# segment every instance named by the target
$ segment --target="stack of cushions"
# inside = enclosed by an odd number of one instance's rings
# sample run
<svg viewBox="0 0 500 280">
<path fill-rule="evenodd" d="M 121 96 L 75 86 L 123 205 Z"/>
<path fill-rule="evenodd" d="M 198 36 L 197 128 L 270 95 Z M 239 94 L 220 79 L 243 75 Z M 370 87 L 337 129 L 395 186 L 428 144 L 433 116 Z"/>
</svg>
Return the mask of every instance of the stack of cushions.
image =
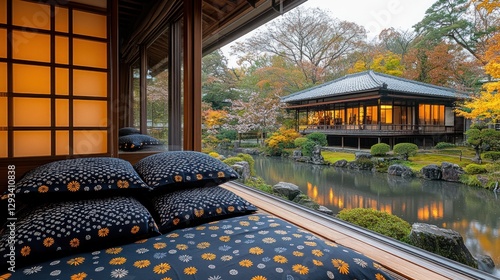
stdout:
<svg viewBox="0 0 500 280">
<path fill-rule="evenodd" d="M 16 202 L 27 203 L 29 207 L 17 213 L 15 224 L 16 231 L 15 246 L 16 267 L 20 267 L 39 261 L 71 254 L 82 251 L 97 250 L 154 236 L 182 227 L 190 226 L 231 216 L 246 214 L 257 210 L 253 205 L 231 192 L 218 185 L 238 178 L 238 174 L 231 168 L 219 160 L 202 153 L 189 151 L 181 152 L 165 152 L 146 157 L 133 166 L 129 162 L 116 158 L 101 157 L 72 159 L 53 162 L 39 167 L 27 173 L 16 185 Z M 8 264 L 10 248 L 9 232 L 5 226 L 0 235 L 0 260 L 3 266 Z"/>
<path fill-rule="evenodd" d="M 141 134 L 139 130 L 135 128 L 131 127 L 126 127 L 119 129 L 119 149 L 123 151 L 136 151 L 147 147 L 163 145 L 161 141 L 155 138 L 148 135 Z"/>
</svg>

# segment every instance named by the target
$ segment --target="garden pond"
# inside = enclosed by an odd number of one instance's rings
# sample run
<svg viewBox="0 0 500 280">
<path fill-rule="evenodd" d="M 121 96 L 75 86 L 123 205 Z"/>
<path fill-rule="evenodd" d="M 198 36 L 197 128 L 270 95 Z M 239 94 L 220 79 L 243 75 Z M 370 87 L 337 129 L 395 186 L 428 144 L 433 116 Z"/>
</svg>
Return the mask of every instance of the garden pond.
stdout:
<svg viewBox="0 0 500 280">
<path fill-rule="evenodd" d="M 374 173 L 367 171 L 359 171 L 323 165 L 314 165 L 276 157 L 254 156 L 256 173 L 269 185 L 273 185 L 279 182 L 286 182 L 295 184 L 304 192 L 320 204 L 332 210 L 335 214 L 345 208 L 370 208 L 387 212 L 395 215 L 411 223 L 426 223 L 457 231 L 461 234 L 467 247 L 474 256 L 483 254 L 491 256 L 496 265 L 495 275 L 500 277 L 500 193 L 495 193 L 489 190 L 468 187 L 462 184 L 442 181 L 430 181 L 418 178 L 406 179 L 381 173 Z"/>
</svg>

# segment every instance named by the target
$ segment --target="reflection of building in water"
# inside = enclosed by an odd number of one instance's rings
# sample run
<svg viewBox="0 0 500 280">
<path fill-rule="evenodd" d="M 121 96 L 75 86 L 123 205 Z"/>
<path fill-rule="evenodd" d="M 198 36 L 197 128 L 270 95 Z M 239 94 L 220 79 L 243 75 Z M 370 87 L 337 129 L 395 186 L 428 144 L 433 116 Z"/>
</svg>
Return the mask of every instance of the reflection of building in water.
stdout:
<svg viewBox="0 0 500 280">
<path fill-rule="evenodd" d="M 445 223 L 444 219 L 445 215 L 445 210 L 450 211 L 448 217 L 452 217 L 453 209 L 453 202 L 446 201 L 446 208 L 444 200 L 427 199 L 420 197 L 413 197 L 409 195 L 397 197 L 383 196 L 367 192 L 360 192 L 352 189 L 348 190 L 343 189 L 339 191 L 335 191 L 333 187 L 328 188 L 326 191 L 317 189 L 319 187 L 309 182 L 307 184 L 307 195 L 312 198 L 318 203 L 327 207 L 334 211 L 339 211 L 343 209 L 362 208 L 369 208 L 385 212 L 396 215 L 406 220 L 411 223 L 416 222 L 431 222 L 438 225 Z"/>
</svg>

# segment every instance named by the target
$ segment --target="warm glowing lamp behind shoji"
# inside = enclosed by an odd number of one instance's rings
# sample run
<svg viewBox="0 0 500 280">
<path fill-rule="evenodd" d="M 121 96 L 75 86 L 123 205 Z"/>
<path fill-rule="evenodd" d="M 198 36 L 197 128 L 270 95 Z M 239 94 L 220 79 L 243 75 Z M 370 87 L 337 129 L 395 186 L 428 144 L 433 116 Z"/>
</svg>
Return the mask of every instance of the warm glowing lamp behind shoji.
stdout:
<svg viewBox="0 0 500 280">
<path fill-rule="evenodd" d="M 13 157 L 86 155 L 108 153 L 109 113 L 108 115 L 109 100 L 108 83 L 109 79 L 108 62 L 107 17 L 102 12 L 61 7 L 52 8 L 45 4 L 12 0 L 12 24 L 0 29 L 0 142 L 5 143 L 12 139 L 12 143 L 0 146 L 0 157 L 7 157 L 10 150 Z M 8 22 L 6 0 L 0 0 L 0 24 Z M 12 36 L 10 57 L 6 38 L 10 30 Z M 6 130 L 11 125 L 11 139 Z M 8 79 L 10 68 L 13 78 Z M 12 91 L 8 93 L 10 87 Z"/>
</svg>

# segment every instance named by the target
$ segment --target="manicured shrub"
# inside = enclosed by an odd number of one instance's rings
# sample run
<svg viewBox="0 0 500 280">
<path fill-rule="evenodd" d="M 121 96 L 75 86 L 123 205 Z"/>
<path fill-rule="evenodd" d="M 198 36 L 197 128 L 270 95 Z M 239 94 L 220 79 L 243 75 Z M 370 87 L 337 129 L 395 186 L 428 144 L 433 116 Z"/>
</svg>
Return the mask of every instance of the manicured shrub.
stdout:
<svg viewBox="0 0 500 280">
<path fill-rule="evenodd" d="M 387 152 L 391 151 L 390 150 L 390 146 L 388 144 L 384 143 L 380 143 L 373 145 L 370 150 L 371 155 L 376 156 L 385 156 Z"/>
<path fill-rule="evenodd" d="M 215 158 L 219 159 L 220 157 L 220 155 L 216 152 L 212 152 L 214 151 L 210 152 L 209 151 L 208 155 Z"/>
<path fill-rule="evenodd" d="M 435 145 L 435 149 L 440 149 L 451 148 L 456 147 L 456 145 L 451 143 L 445 142 L 439 142 Z"/>
<path fill-rule="evenodd" d="M 393 151 L 395 154 L 401 156 L 403 160 L 409 160 L 407 159 L 411 156 L 414 156 L 417 152 L 418 151 L 418 147 L 416 144 L 410 143 L 399 143 L 394 146 Z"/>
<path fill-rule="evenodd" d="M 389 237 L 405 242 L 408 242 L 411 229 L 411 225 L 407 222 L 396 216 L 388 213 L 372 209 L 358 208 L 341 210 L 337 216 L 340 219 L 368 229 Z"/>
<path fill-rule="evenodd" d="M 496 151 L 488 151 L 490 152 L 485 152 L 483 155 L 484 158 L 492 160 L 494 162 L 495 162 L 500 159 L 500 152 Z"/>
<path fill-rule="evenodd" d="M 480 174 L 488 172 L 487 171 L 487 170 L 484 166 L 477 164 L 468 164 L 465 168 L 465 172 L 470 175 Z"/>
<path fill-rule="evenodd" d="M 257 175 L 256 174 L 255 167 L 255 161 L 253 157 L 251 155 L 243 153 L 240 153 L 236 156 L 242 158 L 243 160 L 249 163 L 250 170 L 250 174 L 253 176 Z"/>
<path fill-rule="evenodd" d="M 290 148 L 294 148 L 294 140 L 300 136 L 300 134 L 294 130 L 290 129 L 281 128 L 276 132 L 274 133 L 265 141 L 266 145 L 266 153 L 272 156 L 277 156 L 281 155 L 284 149 Z"/>
<path fill-rule="evenodd" d="M 321 146 L 325 146 L 328 144 L 327 139 L 325 134 L 317 132 L 316 132 L 306 135 L 306 138 L 315 142 Z"/>
<path fill-rule="evenodd" d="M 239 157 L 229 157 L 222 161 L 225 163 L 230 166 L 234 165 L 236 162 L 245 161 L 243 158 Z"/>
<path fill-rule="evenodd" d="M 308 141 L 308 138 L 304 137 L 299 137 L 295 139 L 294 142 L 295 147 L 302 147 L 303 144 L 307 141 Z"/>
<path fill-rule="evenodd" d="M 460 182 L 468 186 L 475 187 L 483 187 L 482 183 L 481 182 L 477 177 L 476 175 L 472 175 L 462 174 L 464 175 L 460 176 Z"/>
<path fill-rule="evenodd" d="M 307 141 L 303 143 L 301 147 L 302 147 L 301 150 L 303 156 L 311 156 L 315 146 L 318 145 L 316 142 L 308 139 Z"/>
</svg>

